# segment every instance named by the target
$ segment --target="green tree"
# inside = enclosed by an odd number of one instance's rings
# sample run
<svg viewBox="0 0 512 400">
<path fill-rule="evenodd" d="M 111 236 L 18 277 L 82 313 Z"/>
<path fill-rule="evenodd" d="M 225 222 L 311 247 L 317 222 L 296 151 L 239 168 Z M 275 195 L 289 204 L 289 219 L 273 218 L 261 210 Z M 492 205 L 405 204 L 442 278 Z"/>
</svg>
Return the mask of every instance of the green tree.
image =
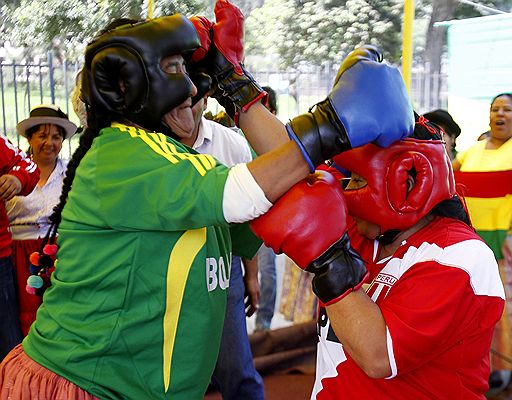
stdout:
<svg viewBox="0 0 512 400">
<path fill-rule="evenodd" d="M 210 14 L 209 10 L 210 8 L 207 0 L 171 0 L 173 1 L 165 0 L 154 0 L 154 16 L 157 17 L 158 16 L 169 15 L 173 13 L 180 13 L 187 16 L 196 15 L 203 15 Z"/>
<path fill-rule="evenodd" d="M 304 62 L 320 65 L 333 62 L 338 63 L 350 50 L 362 44 L 376 44 L 384 51 L 386 58 L 397 62 L 401 52 L 401 23 L 403 3 L 401 0 L 320 0 L 316 1 L 294 0 L 267 0 L 262 7 L 254 10 L 247 20 L 246 39 L 246 46 L 249 53 L 267 54 L 271 52 L 278 54 L 282 68 Z"/>
<path fill-rule="evenodd" d="M 139 0 L 66 0 L 17 0 L 1 6 L 1 15 L 3 22 L 3 27 L 0 39 L 0 46 L 4 40 L 10 40 L 13 45 L 25 47 L 27 58 L 39 54 L 43 54 L 49 50 L 54 50 L 59 58 L 76 59 L 83 52 L 85 44 L 100 30 L 115 18 L 123 18 L 141 19 L 147 16 L 147 4 Z M 186 15 L 201 13 L 204 9 L 204 2 L 200 0 L 182 0 L 176 1 L 156 0 L 154 6 L 154 16 L 166 15 L 176 12 L 180 12 Z"/>
</svg>

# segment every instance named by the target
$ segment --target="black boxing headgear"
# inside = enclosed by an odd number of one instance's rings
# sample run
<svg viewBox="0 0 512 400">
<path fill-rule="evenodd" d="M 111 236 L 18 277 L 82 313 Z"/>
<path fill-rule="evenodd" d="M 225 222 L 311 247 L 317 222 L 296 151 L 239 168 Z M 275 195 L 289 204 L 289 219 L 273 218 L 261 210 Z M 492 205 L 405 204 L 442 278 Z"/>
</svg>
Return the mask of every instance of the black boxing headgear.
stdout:
<svg viewBox="0 0 512 400">
<path fill-rule="evenodd" d="M 139 23 L 120 26 L 103 34 L 92 41 L 86 48 L 82 80 L 82 100 L 92 108 L 120 116 L 136 123 L 147 129 L 159 131 L 169 135 L 173 135 L 169 128 L 162 124 L 162 117 L 168 112 L 182 103 L 192 94 L 192 80 L 184 73 L 165 73 L 159 64 L 164 57 L 174 55 L 182 55 L 186 61 L 200 44 L 196 30 L 189 20 L 178 14 L 162 17 Z M 124 84 L 124 91 L 120 85 L 121 80 Z"/>
</svg>

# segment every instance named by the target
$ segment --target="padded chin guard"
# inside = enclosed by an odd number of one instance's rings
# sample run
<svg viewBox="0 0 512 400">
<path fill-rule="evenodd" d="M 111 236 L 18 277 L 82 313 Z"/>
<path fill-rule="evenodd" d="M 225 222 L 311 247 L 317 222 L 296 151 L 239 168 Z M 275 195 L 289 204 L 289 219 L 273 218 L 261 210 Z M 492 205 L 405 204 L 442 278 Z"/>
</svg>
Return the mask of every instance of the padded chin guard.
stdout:
<svg viewBox="0 0 512 400">
<path fill-rule="evenodd" d="M 356 217 L 379 225 L 382 233 L 392 229 L 403 230 L 413 225 L 429 212 L 437 203 L 455 196 L 455 185 L 452 167 L 442 140 L 428 140 L 406 139 L 385 148 L 370 144 L 348 151 L 333 158 L 334 162 L 340 167 L 359 175 L 367 181 L 367 185 L 357 190 L 345 190 L 344 193 L 349 214 Z M 409 190 L 408 180 L 411 175 L 415 180 L 414 186 Z"/>
<path fill-rule="evenodd" d="M 162 58 L 173 55 L 182 55 L 186 61 L 200 44 L 195 27 L 183 16 L 176 14 L 172 16 L 163 17 L 140 23 L 123 25 L 107 32 L 96 38 L 86 47 L 85 62 L 82 75 L 82 98 L 91 108 L 123 117 L 151 130 L 162 130 L 161 122 L 163 115 L 182 103 L 192 94 L 192 80 L 184 73 L 165 73 L 160 66 Z M 120 88 L 122 81 L 124 88 Z"/>
</svg>

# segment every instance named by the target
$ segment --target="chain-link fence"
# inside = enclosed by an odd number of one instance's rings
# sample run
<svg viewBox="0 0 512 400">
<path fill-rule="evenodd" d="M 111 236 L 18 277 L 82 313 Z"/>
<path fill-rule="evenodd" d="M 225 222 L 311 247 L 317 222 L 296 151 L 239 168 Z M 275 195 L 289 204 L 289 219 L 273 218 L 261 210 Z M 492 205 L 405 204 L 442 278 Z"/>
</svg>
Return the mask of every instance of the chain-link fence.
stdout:
<svg viewBox="0 0 512 400">
<path fill-rule="evenodd" d="M 0 66 L 1 133 L 5 135 L 15 144 L 24 148 L 28 147 L 25 140 L 16 133 L 16 124 L 28 116 L 30 109 L 39 104 L 55 104 L 68 114 L 71 120 L 78 124 L 78 118 L 73 112 L 70 99 L 72 90 L 75 84 L 75 78 L 81 66 L 76 63 L 66 62 L 57 62 L 49 52 L 47 59 L 38 63 L 1 61 Z M 309 67 L 285 71 L 252 71 L 260 84 L 272 87 L 276 91 L 278 98 L 278 116 L 283 122 L 307 110 L 311 106 L 324 98 L 329 92 L 337 72 L 337 68 Z M 420 69 L 415 69 L 412 74 L 411 97 L 416 110 L 421 113 L 436 108 L 443 108 L 447 106 L 446 76 L 434 76 Z M 63 146 L 62 157 L 69 158 L 79 139 L 74 137 Z M 210 110 L 214 113 L 218 111 L 218 107 L 213 101 Z"/>
</svg>

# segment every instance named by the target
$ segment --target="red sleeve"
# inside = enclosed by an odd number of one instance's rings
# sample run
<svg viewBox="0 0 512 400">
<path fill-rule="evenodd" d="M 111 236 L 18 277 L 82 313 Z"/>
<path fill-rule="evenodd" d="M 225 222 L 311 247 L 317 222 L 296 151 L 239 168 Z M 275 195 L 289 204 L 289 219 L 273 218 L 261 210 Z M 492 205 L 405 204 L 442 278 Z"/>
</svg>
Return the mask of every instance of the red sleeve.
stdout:
<svg viewBox="0 0 512 400">
<path fill-rule="evenodd" d="M 39 169 L 33 161 L 27 157 L 25 153 L 11 143 L 6 137 L 0 135 L 0 167 L 2 174 L 11 174 L 18 178 L 21 182 L 22 188 L 18 195 L 26 196 L 26 195 L 30 194 L 38 182 L 40 173 Z"/>
<path fill-rule="evenodd" d="M 468 337 L 468 332 L 475 334 L 482 329 L 492 329 L 493 320 L 483 327 L 481 315 L 487 311 L 483 307 L 491 306 L 485 301 L 491 297 L 475 295 L 471 287 L 467 273 L 459 268 L 447 267 L 433 261 L 427 261 L 415 265 L 400 278 L 388 295 L 379 305 L 390 333 L 394 358 L 397 368 L 398 374 L 403 374 L 425 363 L 441 354 L 464 338 Z"/>
</svg>

